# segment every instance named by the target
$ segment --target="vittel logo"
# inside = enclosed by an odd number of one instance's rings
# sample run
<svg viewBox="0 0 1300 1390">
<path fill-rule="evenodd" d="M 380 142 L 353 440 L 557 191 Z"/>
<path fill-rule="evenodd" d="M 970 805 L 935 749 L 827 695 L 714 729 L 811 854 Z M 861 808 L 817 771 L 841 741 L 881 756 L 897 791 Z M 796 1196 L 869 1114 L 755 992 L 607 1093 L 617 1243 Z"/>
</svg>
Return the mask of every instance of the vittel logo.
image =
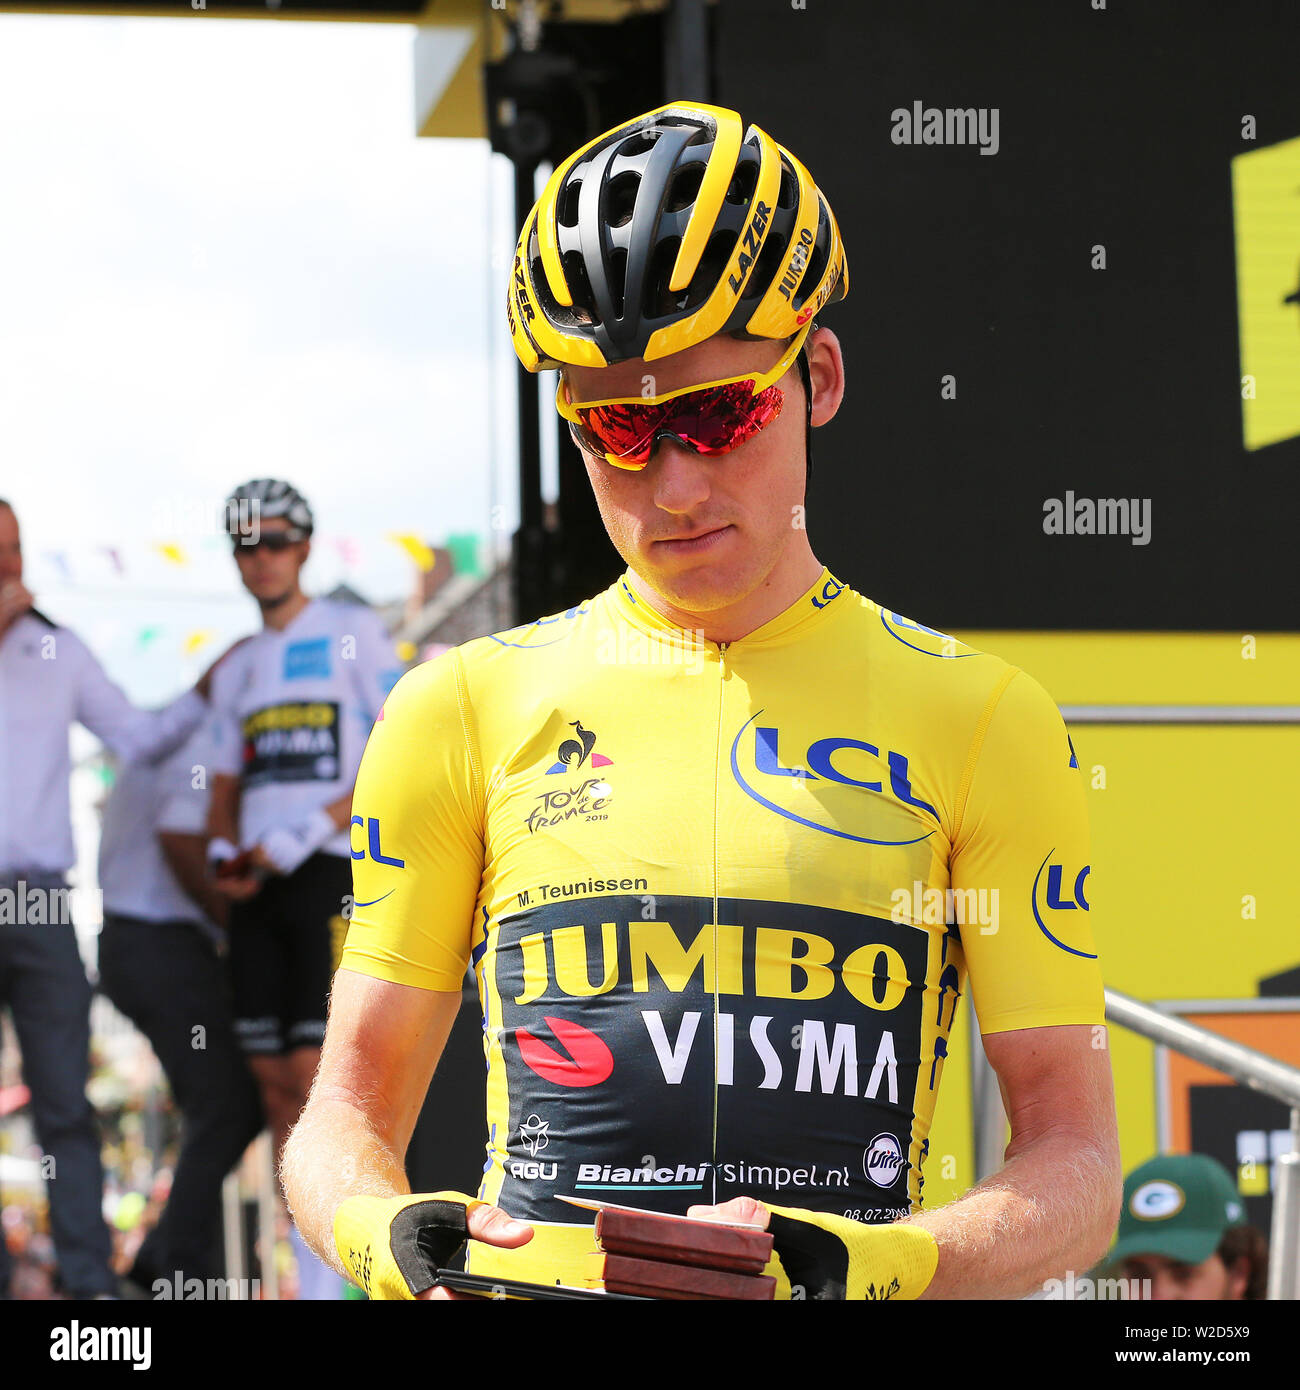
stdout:
<svg viewBox="0 0 1300 1390">
<path fill-rule="evenodd" d="M 877 1187 L 888 1188 L 895 1184 L 900 1174 L 907 1166 L 898 1140 L 892 1133 L 882 1132 L 874 1137 L 864 1153 L 864 1174 Z"/>
</svg>

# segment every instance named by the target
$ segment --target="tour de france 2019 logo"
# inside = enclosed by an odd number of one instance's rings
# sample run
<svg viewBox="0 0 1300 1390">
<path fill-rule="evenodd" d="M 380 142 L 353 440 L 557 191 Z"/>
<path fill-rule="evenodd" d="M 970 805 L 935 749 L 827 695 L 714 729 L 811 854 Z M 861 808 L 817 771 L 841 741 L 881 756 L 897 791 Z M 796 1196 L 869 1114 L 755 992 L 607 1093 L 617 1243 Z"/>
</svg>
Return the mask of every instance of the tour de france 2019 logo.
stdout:
<svg viewBox="0 0 1300 1390">
<path fill-rule="evenodd" d="M 583 727 L 579 719 L 569 722 L 577 736 L 561 741 L 556 751 L 557 760 L 547 770 L 546 775 L 564 775 L 566 783 L 538 794 L 537 802 L 524 821 L 531 833 L 574 819 L 589 821 L 605 821 L 613 789 L 605 776 L 597 774 L 597 770 L 613 766 L 613 759 L 595 751 L 597 735 Z"/>
</svg>

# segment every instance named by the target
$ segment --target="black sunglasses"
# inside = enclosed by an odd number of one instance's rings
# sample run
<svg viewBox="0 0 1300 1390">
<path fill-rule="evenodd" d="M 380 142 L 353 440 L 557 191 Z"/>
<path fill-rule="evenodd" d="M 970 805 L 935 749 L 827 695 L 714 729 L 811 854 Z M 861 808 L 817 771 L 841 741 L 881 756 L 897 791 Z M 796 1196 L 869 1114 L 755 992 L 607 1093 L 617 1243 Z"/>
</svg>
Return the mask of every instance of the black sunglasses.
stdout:
<svg viewBox="0 0 1300 1390">
<path fill-rule="evenodd" d="M 235 554 L 250 553 L 262 547 L 273 553 L 283 552 L 300 541 L 303 537 L 287 532 L 269 532 L 261 535 L 256 539 L 240 537 L 233 538 L 233 549 Z"/>
</svg>

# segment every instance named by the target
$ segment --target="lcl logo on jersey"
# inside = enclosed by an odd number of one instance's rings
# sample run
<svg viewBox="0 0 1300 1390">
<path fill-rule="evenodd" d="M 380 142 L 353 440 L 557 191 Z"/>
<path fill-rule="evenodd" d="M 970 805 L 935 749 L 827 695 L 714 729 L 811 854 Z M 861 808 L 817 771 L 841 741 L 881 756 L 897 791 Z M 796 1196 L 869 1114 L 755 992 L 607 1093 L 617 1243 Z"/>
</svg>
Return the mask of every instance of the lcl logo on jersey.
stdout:
<svg viewBox="0 0 1300 1390">
<path fill-rule="evenodd" d="M 743 724 L 732 741 L 730 761 L 733 778 L 745 793 L 768 810 L 811 829 L 860 843 L 895 846 L 914 844 L 929 837 L 933 829 L 900 837 L 852 833 L 845 824 L 865 828 L 862 822 L 880 808 L 865 807 L 859 798 L 830 801 L 823 795 L 809 796 L 801 790 L 810 782 L 821 782 L 877 795 L 898 806 L 912 807 L 939 821 L 934 807 L 913 792 L 908 755 L 849 736 L 833 735 L 816 738 L 805 747 L 794 744 L 788 735 L 760 709 Z M 828 812 L 843 807 L 843 818 L 830 819 Z M 893 827 L 902 823 L 896 814 L 885 817 Z"/>
<path fill-rule="evenodd" d="M 949 635 L 916 622 L 894 611 L 881 609 L 881 621 L 887 632 L 898 641 L 920 653 L 942 659 L 958 659 L 979 654 L 969 650 L 957 650 L 962 644 Z"/>
<path fill-rule="evenodd" d="M 1085 865 L 1076 872 L 1061 863 L 1051 863 L 1054 848 L 1045 857 L 1035 877 L 1031 897 L 1033 916 L 1042 933 L 1055 945 L 1066 952 L 1089 959 L 1097 959 L 1096 954 L 1084 951 L 1068 944 L 1060 937 L 1068 932 L 1070 919 L 1062 914 L 1090 910 L 1084 888 L 1091 866 Z M 1049 928 L 1046 916 L 1050 916 L 1051 924 Z"/>
</svg>

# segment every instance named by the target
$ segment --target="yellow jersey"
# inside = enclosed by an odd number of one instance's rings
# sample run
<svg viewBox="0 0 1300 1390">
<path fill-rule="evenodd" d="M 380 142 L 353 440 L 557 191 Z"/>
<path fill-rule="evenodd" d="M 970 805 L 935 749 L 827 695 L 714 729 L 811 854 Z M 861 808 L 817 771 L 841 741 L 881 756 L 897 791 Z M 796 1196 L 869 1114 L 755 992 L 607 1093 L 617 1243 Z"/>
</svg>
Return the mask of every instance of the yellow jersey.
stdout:
<svg viewBox="0 0 1300 1390">
<path fill-rule="evenodd" d="M 1035 680 L 1006 663 L 881 607 L 824 572 L 795 604 L 741 640 L 719 646 L 672 624 L 623 579 L 578 608 L 465 644 L 405 674 L 388 697 L 362 759 L 352 816 L 355 904 L 341 967 L 404 985 L 455 992 L 472 964 L 483 1009 L 488 1145 L 480 1196 L 539 1229 L 518 1252 L 471 1245 L 471 1270 L 593 1283 L 591 1221 L 558 1198 L 562 1193 L 672 1212 L 741 1195 L 883 1223 L 920 1209 L 929 1130 L 956 1008 L 968 978 L 982 1032 L 1104 1022 L 1103 987 L 1088 922 L 1088 831 L 1082 779 L 1059 711 Z"/>
</svg>

